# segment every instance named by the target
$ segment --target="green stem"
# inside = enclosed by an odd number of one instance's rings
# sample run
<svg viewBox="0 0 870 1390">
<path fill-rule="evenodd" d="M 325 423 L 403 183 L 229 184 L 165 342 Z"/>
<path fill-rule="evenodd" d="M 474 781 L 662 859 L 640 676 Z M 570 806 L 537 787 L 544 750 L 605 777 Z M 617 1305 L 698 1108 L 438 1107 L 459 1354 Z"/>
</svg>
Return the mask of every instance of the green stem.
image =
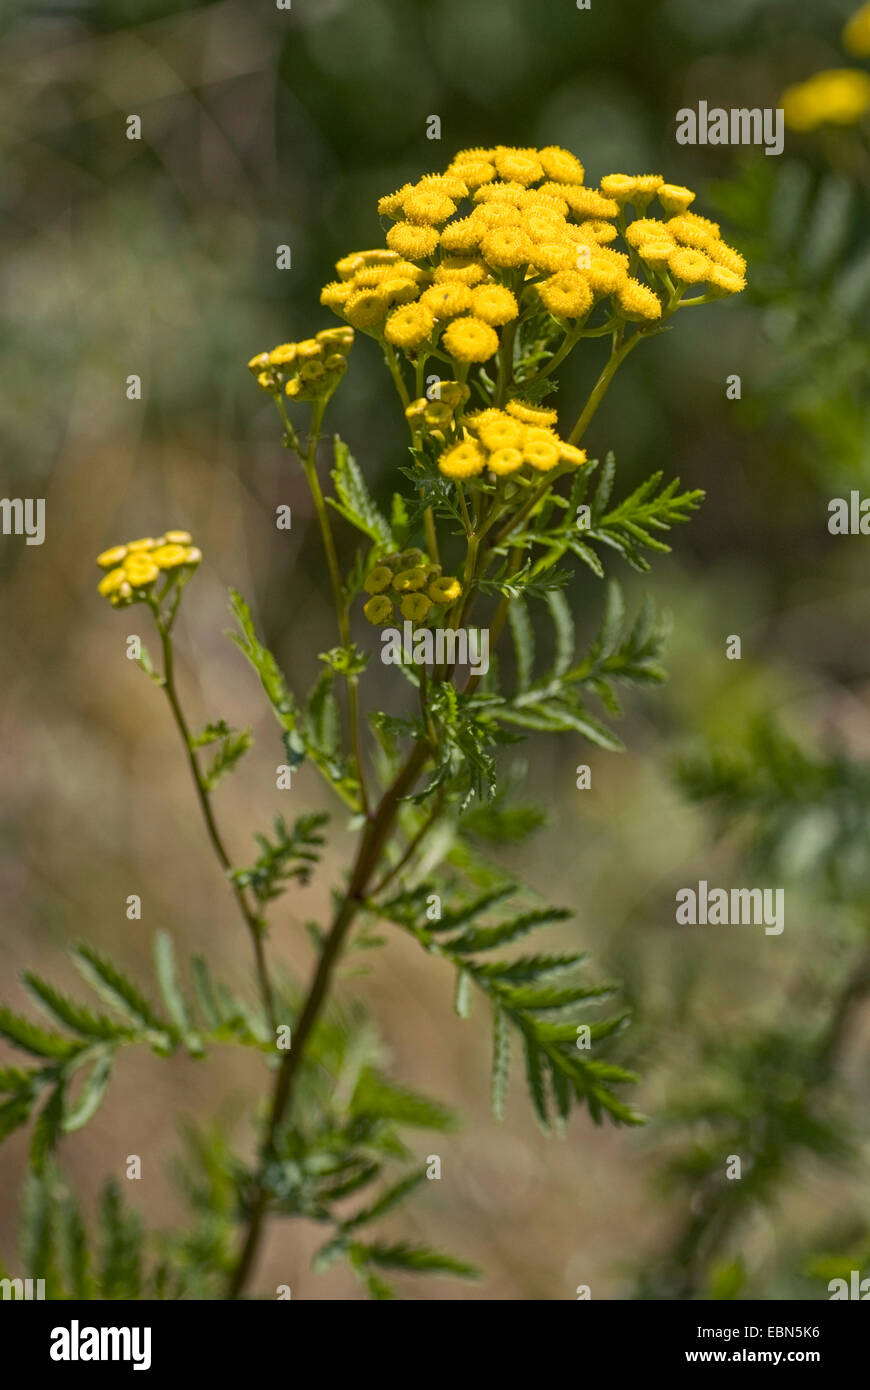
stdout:
<svg viewBox="0 0 870 1390">
<path fill-rule="evenodd" d="M 247 1230 L 238 1261 L 230 1279 L 227 1297 L 234 1299 L 240 1296 L 248 1281 L 258 1249 L 268 1205 L 268 1190 L 265 1179 L 266 1164 L 275 1157 L 278 1131 L 291 1112 L 295 1083 L 311 1036 L 325 1003 L 339 957 L 348 933 L 366 898 L 368 887 L 396 818 L 401 800 L 411 789 L 431 752 L 426 742 L 415 743 L 406 761 L 385 793 L 361 836 L 348 888 L 339 905 L 321 952 L 315 973 L 298 1025 L 294 1030 L 291 1049 L 285 1053 L 275 1081 L 261 1163 L 249 1212 Z"/>
<path fill-rule="evenodd" d="M 209 790 L 204 781 L 192 743 L 191 733 L 180 703 L 174 677 L 174 652 L 169 628 L 161 621 L 159 613 L 153 608 L 161 640 L 163 657 L 163 687 L 184 745 L 207 832 L 216 855 L 229 882 L 252 939 L 259 987 L 270 1028 L 274 1035 L 277 1024 L 272 987 L 265 958 L 262 921 L 251 908 L 244 892 L 231 876 L 232 866 L 214 817 Z"/>
<path fill-rule="evenodd" d="M 618 368 L 642 337 L 642 333 L 638 330 L 618 347 L 614 347 L 568 439 L 568 443 L 575 444 L 580 440 L 606 392 Z"/>
<path fill-rule="evenodd" d="M 302 462 L 314 504 L 326 556 L 341 642 L 347 648 L 351 642 L 350 622 L 328 510 L 316 471 L 316 450 L 326 402 L 318 401 L 313 408 L 308 450 Z M 360 808 L 364 815 L 368 813 L 368 800 L 364 776 L 357 677 L 347 676 L 349 727 L 360 797 Z"/>
</svg>

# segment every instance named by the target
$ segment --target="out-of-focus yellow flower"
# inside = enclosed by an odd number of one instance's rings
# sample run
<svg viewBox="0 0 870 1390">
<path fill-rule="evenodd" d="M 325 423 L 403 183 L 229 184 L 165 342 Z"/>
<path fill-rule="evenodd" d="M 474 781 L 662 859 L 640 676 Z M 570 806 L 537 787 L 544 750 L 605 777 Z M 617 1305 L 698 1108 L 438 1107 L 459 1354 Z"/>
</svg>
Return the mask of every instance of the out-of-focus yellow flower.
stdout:
<svg viewBox="0 0 870 1390">
<path fill-rule="evenodd" d="M 539 472 L 547 472 L 559 465 L 561 442 L 551 431 L 541 428 L 532 428 L 527 430 L 523 448 L 523 459 Z"/>
<path fill-rule="evenodd" d="M 97 563 L 101 568 L 110 569 L 121 564 L 127 553 L 127 545 L 118 545 L 108 549 L 100 554 L 97 558 Z"/>
<path fill-rule="evenodd" d="M 853 56 L 861 58 L 870 57 L 870 3 L 866 3 L 849 18 L 843 29 L 842 36 L 843 47 Z"/>
<path fill-rule="evenodd" d="M 364 615 L 371 624 L 377 626 L 383 625 L 391 619 L 393 612 L 393 605 L 390 599 L 384 594 L 380 594 L 368 599 L 363 608 Z"/>
<path fill-rule="evenodd" d="M 492 451 L 488 457 L 487 464 L 491 471 L 498 476 L 507 476 L 522 468 L 524 457 L 522 450 L 516 447 L 502 447 Z"/>
<path fill-rule="evenodd" d="M 377 595 L 391 586 L 393 577 L 392 572 L 387 566 L 377 565 L 366 578 L 363 586 L 366 592 L 371 595 Z"/>
<path fill-rule="evenodd" d="M 127 556 L 122 567 L 125 577 L 133 588 L 141 588 L 151 585 L 158 577 L 160 572 L 159 568 L 147 554 L 133 554 Z"/>
<path fill-rule="evenodd" d="M 427 616 L 432 606 L 432 601 L 423 593 L 416 592 L 407 594 L 401 599 L 400 610 L 403 617 L 414 622 L 422 622 Z"/>
<path fill-rule="evenodd" d="M 442 341 L 446 350 L 455 360 L 465 362 L 483 362 L 488 360 L 498 351 L 499 343 L 498 335 L 490 325 L 473 316 L 452 319 L 444 334 Z"/>
<path fill-rule="evenodd" d="M 816 73 L 805 82 L 791 86 L 784 91 L 781 100 L 785 123 L 790 129 L 804 133 L 826 124 L 847 126 L 857 123 L 870 110 L 870 75 L 858 69 L 832 69 Z"/>
<path fill-rule="evenodd" d="M 433 603 L 437 605 L 452 603 L 461 596 L 462 590 L 461 586 L 456 578 L 449 576 L 435 578 L 430 584 L 427 591 Z"/>
<path fill-rule="evenodd" d="M 184 544 L 174 544 L 170 543 L 156 548 L 150 554 L 150 558 L 159 569 L 166 570 L 178 567 L 186 562 L 187 548 Z"/>
<path fill-rule="evenodd" d="M 419 591 L 424 588 L 427 580 L 427 571 L 421 564 L 412 568 L 402 570 L 396 573 L 392 580 L 392 586 L 399 594 Z"/>
<path fill-rule="evenodd" d="M 577 467 L 583 465 L 587 460 L 586 450 L 573 445 L 565 441 L 560 441 L 560 457 L 561 461 L 573 467 Z"/>
</svg>

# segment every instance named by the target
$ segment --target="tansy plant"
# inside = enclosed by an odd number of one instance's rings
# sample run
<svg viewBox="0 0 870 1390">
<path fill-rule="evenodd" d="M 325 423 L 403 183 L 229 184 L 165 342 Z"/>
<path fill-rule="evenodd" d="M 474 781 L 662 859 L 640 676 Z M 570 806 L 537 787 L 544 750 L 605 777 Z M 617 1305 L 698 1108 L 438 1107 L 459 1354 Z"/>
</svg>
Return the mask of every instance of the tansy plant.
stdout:
<svg viewBox="0 0 870 1390">
<path fill-rule="evenodd" d="M 615 750 L 620 742 L 593 706 L 617 715 L 619 685 L 660 682 L 662 629 L 647 603 L 628 625 L 617 586 L 609 585 L 598 635 L 578 653 L 567 590 L 574 559 L 603 577 L 605 557 L 647 571 L 649 554 L 668 550 L 660 534 L 688 517 L 701 497 L 655 475 L 615 503 L 613 458 L 599 468 L 582 447 L 587 427 L 622 361 L 683 311 L 741 290 L 745 263 L 712 222 L 690 210 L 695 194 L 658 176 L 610 175 L 590 189 L 578 159 L 560 148 L 462 151 L 447 168 L 380 199 L 387 245 L 343 257 L 320 299 L 346 323 L 257 355 L 248 365 L 279 411 L 286 443 L 310 484 L 335 607 L 338 639 L 306 699 L 291 690 L 238 593 L 231 595 L 237 643 L 254 668 L 277 720 L 289 769 L 314 768 L 330 784 L 358 839 L 328 925 L 307 923 L 318 959 L 307 990 L 287 981 L 270 961 L 270 932 L 286 929 L 274 906 L 289 888 L 303 914 L 305 887 L 316 870 L 328 817 L 309 813 L 257 836 L 258 858 L 240 867 L 219 830 L 212 791 L 250 746 L 250 734 L 219 721 L 192 732 L 173 676 L 173 624 L 200 555 L 185 531 L 117 546 L 100 556 L 100 591 L 113 604 L 149 607 L 163 648 L 160 672 L 144 654 L 143 665 L 165 694 L 185 748 L 205 826 L 252 946 L 258 994 L 246 1000 L 214 980 L 204 958 L 190 962 L 191 1003 L 182 988 L 169 936 L 156 941 L 160 1009 L 116 966 L 88 946 L 77 947 L 75 961 L 114 1012 L 98 1016 L 31 974 L 25 983 L 62 1031 L 49 1031 L 5 1010 L 0 1031 L 37 1060 L 32 1068 L 2 1071 L 7 1131 L 40 1106 L 31 1151 L 36 1174 L 55 1173 L 53 1149 L 97 1109 L 118 1050 L 141 1043 L 166 1056 L 182 1048 L 198 1059 L 222 1043 L 260 1052 L 268 1088 L 253 1162 L 241 1158 L 218 1133 L 193 1134 L 183 1183 L 195 1211 L 191 1230 L 141 1247 L 141 1231 L 110 1187 L 104 1200 L 105 1248 L 136 1245 L 122 1276 L 84 1271 L 79 1217 L 44 1176 L 32 1199 L 39 1231 L 78 1232 L 55 1287 L 132 1298 L 143 1288 L 167 1295 L 237 1296 L 248 1290 L 268 1217 L 305 1217 L 327 1228 L 319 1261 L 345 1258 L 373 1297 L 390 1297 L 389 1270 L 472 1275 L 464 1261 L 419 1246 L 372 1237 L 370 1231 L 426 1174 L 399 1134 L 408 1126 L 447 1128 L 449 1112 L 385 1076 L 371 1026 L 354 1006 L 331 999 L 339 965 L 350 949 L 379 946 L 376 923 L 393 924 L 456 974 L 455 1011 L 467 1016 L 475 992 L 492 1012 L 492 1107 L 503 1114 L 513 1046 L 522 1054 L 531 1102 L 542 1126 L 563 1127 L 574 1107 L 629 1125 L 640 1119 L 619 1093 L 634 1077 L 605 1054 L 626 1017 L 596 1013 L 612 989 L 586 981 L 575 951 L 504 952 L 522 939 L 571 915 L 546 904 L 481 858 L 481 843 L 519 842 L 542 822 L 538 811 L 515 800 L 515 776 L 501 784 L 499 750 L 537 732 L 564 735 L 575 758 L 584 740 Z M 386 516 L 346 446 L 334 439 L 330 495 L 324 496 L 318 458 L 327 407 L 345 372 L 356 331 L 378 343 L 408 422 L 410 451 Z M 362 714 L 366 667 L 382 639 L 365 622 L 402 625 L 393 707 Z M 559 367 L 575 350 L 595 352 L 610 344 L 599 377 L 573 421 L 552 404 Z M 489 629 L 489 670 L 463 668 L 449 641 L 428 652 L 420 634 L 457 635 L 472 619 Z M 554 624 L 546 659 L 536 654 L 534 606 Z M 361 542 L 348 568 L 340 560 L 349 531 Z"/>
</svg>

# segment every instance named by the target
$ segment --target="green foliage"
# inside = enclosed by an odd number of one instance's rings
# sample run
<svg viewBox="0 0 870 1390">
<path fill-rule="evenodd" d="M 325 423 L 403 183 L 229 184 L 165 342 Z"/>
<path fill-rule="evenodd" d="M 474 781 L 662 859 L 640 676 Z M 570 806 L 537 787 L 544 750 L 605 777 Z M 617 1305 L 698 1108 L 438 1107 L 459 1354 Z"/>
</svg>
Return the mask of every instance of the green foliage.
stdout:
<svg viewBox="0 0 870 1390">
<path fill-rule="evenodd" d="M 330 821 L 327 813 L 301 814 L 290 831 L 281 815 L 276 816 L 274 822 L 275 839 L 271 842 L 266 835 L 256 834 L 255 839 L 262 852 L 252 868 L 232 870 L 232 877 L 239 887 L 252 889 L 258 902 L 265 903 L 278 897 L 284 892 L 289 881 L 296 880 L 303 886 L 307 885 L 314 867 L 318 863 L 324 840 L 321 830 Z"/>
<path fill-rule="evenodd" d="M 331 475 L 335 486 L 336 497 L 328 499 L 329 503 L 350 525 L 370 538 L 379 551 L 386 552 L 395 547 L 392 529 L 371 498 L 358 465 L 345 444 L 336 436 L 334 443 L 334 468 Z M 394 504 L 394 516 L 398 515 Z M 399 521 L 403 519 L 400 512 Z"/>
<path fill-rule="evenodd" d="M 662 473 L 658 471 L 615 506 L 609 506 L 616 473 L 615 456 L 608 454 L 590 498 L 589 487 L 600 464 L 592 460 L 577 471 L 568 497 L 550 491 L 524 527 L 512 529 L 507 544 L 527 550 L 543 546 L 545 553 L 526 573 L 525 588 L 537 579 L 539 585 L 558 562 L 571 553 L 601 578 L 605 567 L 596 546 L 617 552 L 636 571 L 647 572 L 651 565 L 643 552 L 668 553 L 671 548 L 654 533 L 665 533 L 677 524 L 687 522 L 704 497 L 703 491 L 696 489 L 680 493 L 678 478 L 662 486 Z M 577 510 L 588 506 L 589 515 Z M 560 571 L 557 588 L 563 583 Z"/>
<path fill-rule="evenodd" d="M 233 770 L 253 742 L 250 729 L 235 730 L 228 726 L 223 719 L 215 723 L 208 723 L 203 731 L 191 738 L 190 745 L 193 750 L 217 743 L 219 745 L 211 764 L 203 775 L 204 785 L 210 790 L 217 785 L 224 776 Z"/>
<path fill-rule="evenodd" d="M 593 1045 L 621 1031 L 627 1019 L 624 1014 L 586 1023 L 587 1006 L 613 996 L 614 985 L 588 986 L 576 977 L 586 957 L 576 953 L 554 956 L 532 956 L 480 961 L 477 957 L 518 941 L 540 927 L 565 921 L 572 915 L 564 909 L 536 907 L 488 923 L 494 909 L 518 892 L 515 884 L 504 884 L 452 906 L 432 922 L 426 916 L 426 902 L 437 886 L 427 881 L 397 894 L 370 910 L 406 928 L 427 951 L 449 961 L 460 976 L 484 994 L 492 1011 L 494 1036 L 492 1079 L 493 1110 L 498 1118 L 503 1114 L 508 1082 L 509 1060 L 508 1026 L 518 1035 L 525 1055 L 528 1090 L 539 1121 L 545 1128 L 568 1119 L 573 1104 L 585 1106 L 597 1124 L 605 1114 L 617 1123 L 638 1124 L 642 1118 L 619 1098 L 612 1087 L 637 1080 L 634 1074 L 595 1055 Z M 581 1046 L 580 1026 L 588 1027 L 589 1049 Z"/>
</svg>

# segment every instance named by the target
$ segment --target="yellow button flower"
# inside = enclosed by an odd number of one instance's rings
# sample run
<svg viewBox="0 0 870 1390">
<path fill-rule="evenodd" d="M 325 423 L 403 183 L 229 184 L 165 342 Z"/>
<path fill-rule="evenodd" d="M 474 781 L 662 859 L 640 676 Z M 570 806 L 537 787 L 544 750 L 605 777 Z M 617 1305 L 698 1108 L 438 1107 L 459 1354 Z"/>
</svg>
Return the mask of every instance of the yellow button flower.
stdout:
<svg viewBox="0 0 870 1390">
<path fill-rule="evenodd" d="M 483 257 L 491 265 L 497 268 L 514 268 L 527 264 L 531 259 L 534 247 L 528 235 L 517 227 L 495 227 L 485 232 L 481 239 L 480 246 Z"/>
<path fill-rule="evenodd" d="M 165 533 L 164 541 L 171 544 L 185 545 L 189 545 L 192 539 L 191 534 L 184 530 L 170 530 Z"/>
<path fill-rule="evenodd" d="M 478 474 L 483 471 L 486 461 L 485 453 L 474 439 L 468 439 L 444 452 L 439 459 L 439 469 L 445 476 L 457 479 L 467 478 Z"/>
<path fill-rule="evenodd" d="M 420 297 L 420 303 L 432 313 L 436 319 L 442 320 L 451 318 L 468 311 L 472 304 L 472 291 L 464 284 L 443 283 L 430 286 Z"/>
<path fill-rule="evenodd" d="M 497 171 L 503 179 L 528 185 L 536 182 L 544 177 L 544 168 L 535 153 L 507 150 L 503 152 L 497 150 L 494 161 Z"/>
<path fill-rule="evenodd" d="M 574 467 L 580 466 L 587 461 L 587 455 L 585 450 L 564 441 L 560 441 L 559 448 L 560 458 L 562 462 Z"/>
<path fill-rule="evenodd" d="M 399 222 L 389 229 L 386 238 L 388 246 L 402 256 L 412 260 L 422 259 L 432 254 L 439 243 L 439 232 L 433 227 L 416 225 L 406 222 Z"/>
<path fill-rule="evenodd" d="M 603 176 L 600 185 L 602 193 L 607 197 L 620 203 L 629 202 L 637 186 L 635 177 L 617 173 Z"/>
<path fill-rule="evenodd" d="M 389 302 L 379 289 L 363 289 L 353 293 L 346 302 L 343 308 L 343 313 L 354 327 L 363 330 L 374 327 L 383 322 L 389 309 Z"/>
<path fill-rule="evenodd" d="M 586 316 L 593 305 L 593 294 L 588 278 L 582 273 L 576 270 L 563 270 L 551 277 L 538 287 L 538 292 L 543 304 L 554 316 L 564 318 L 581 318 Z"/>
<path fill-rule="evenodd" d="M 527 437 L 523 449 L 523 459 L 539 472 L 547 472 L 556 467 L 560 461 L 560 441 L 541 438 L 531 438 Z"/>
<path fill-rule="evenodd" d="M 557 411 L 541 406 L 537 406 L 519 399 L 513 399 L 507 403 L 505 409 L 509 415 L 529 426 L 539 428 L 545 428 L 556 423 L 558 416 Z"/>
<path fill-rule="evenodd" d="M 390 599 L 384 594 L 380 594 L 368 599 L 363 608 L 364 615 L 371 624 L 377 626 L 386 624 L 393 615 L 393 605 Z"/>
<path fill-rule="evenodd" d="M 123 568 L 118 567 L 109 571 L 100 582 L 98 586 L 98 592 L 103 596 L 109 596 L 117 590 L 127 581 L 127 577 Z"/>
<path fill-rule="evenodd" d="M 157 548 L 149 554 L 151 559 L 162 571 L 178 567 L 186 562 L 187 548 L 182 544 L 168 544 Z"/>
<path fill-rule="evenodd" d="M 432 606 L 432 601 L 423 593 L 411 593 L 403 597 L 400 604 L 400 610 L 403 617 L 414 622 L 422 622 L 427 616 Z"/>
<path fill-rule="evenodd" d="M 550 146 L 542 148 L 538 153 L 539 160 L 548 179 L 568 184 L 582 184 L 585 172 L 583 165 L 571 152 L 556 146 Z"/>
<path fill-rule="evenodd" d="M 713 264 L 708 257 L 701 252 L 688 248 L 678 248 L 673 250 L 668 258 L 668 265 L 674 279 L 685 284 L 698 284 L 706 282 L 709 278 Z"/>
<path fill-rule="evenodd" d="M 433 603 L 438 605 L 452 603 L 459 598 L 462 592 L 461 586 L 455 577 L 445 576 L 434 579 L 429 585 L 427 592 Z"/>
<path fill-rule="evenodd" d="M 515 472 L 522 467 L 524 456 L 520 448 L 516 447 L 502 447 L 492 451 L 488 457 L 487 464 L 493 473 L 499 476 L 506 476 Z"/>
<path fill-rule="evenodd" d="M 272 366 L 281 367 L 285 367 L 290 365 L 295 361 L 297 354 L 297 343 L 286 343 L 278 346 L 268 353 L 268 364 Z"/>
<path fill-rule="evenodd" d="M 660 300 L 650 287 L 631 277 L 627 277 L 616 289 L 616 300 L 624 313 L 630 320 L 655 320 L 661 317 L 662 308 Z"/>
<path fill-rule="evenodd" d="M 348 281 L 329 282 L 322 288 L 320 296 L 320 303 L 326 307 L 337 310 L 342 307 L 353 292 L 353 285 Z"/>
<path fill-rule="evenodd" d="M 499 412 L 499 418 L 485 421 L 478 426 L 478 435 L 481 441 L 488 450 L 510 449 L 521 448 L 526 428 L 519 422 L 508 414 Z"/>
<path fill-rule="evenodd" d="M 378 565 L 370 571 L 364 582 L 364 590 L 371 595 L 376 595 L 381 593 L 392 585 L 393 579 L 392 571 L 386 565 Z"/>
<path fill-rule="evenodd" d="M 127 553 L 131 553 L 143 551 L 149 551 L 159 544 L 159 540 L 152 537 L 146 537 L 127 543 Z"/>
<path fill-rule="evenodd" d="M 488 278 L 488 270 L 485 264 L 479 259 L 469 256 L 444 256 L 434 272 L 434 279 L 436 283 L 461 283 L 471 287 L 476 286 Z"/>
<path fill-rule="evenodd" d="M 499 345 L 498 335 L 492 327 L 478 318 L 472 316 L 457 318 L 451 321 L 444 333 L 442 343 L 449 355 L 458 361 L 473 362 L 483 362 L 488 360 L 497 352 Z"/>
<path fill-rule="evenodd" d="M 519 310 L 516 298 L 507 287 L 493 284 L 480 286 L 471 292 L 471 306 L 473 315 L 494 327 L 502 326 L 518 317 Z"/>
<path fill-rule="evenodd" d="M 148 554 L 133 554 L 126 557 L 123 567 L 124 576 L 133 588 L 141 588 L 149 586 L 158 578 L 160 571 Z"/>
<path fill-rule="evenodd" d="M 119 545 L 110 548 L 100 554 L 97 558 L 96 563 L 102 568 L 109 569 L 121 564 L 127 553 L 127 547 L 124 545 Z"/>
<path fill-rule="evenodd" d="M 408 221 L 423 226 L 437 226 L 446 221 L 456 210 L 456 205 L 450 197 L 434 188 L 416 188 L 405 199 L 403 205 L 404 214 Z"/>
<path fill-rule="evenodd" d="M 663 269 L 667 267 L 671 255 L 675 253 L 674 243 L 666 240 L 643 242 L 638 249 L 639 256 L 645 263 L 656 269 Z"/>
<path fill-rule="evenodd" d="M 469 216 L 449 223 L 445 226 L 441 234 L 441 248 L 449 253 L 462 254 L 472 253 L 478 248 L 483 230 L 482 225 Z"/>
<path fill-rule="evenodd" d="M 390 314 L 384 329 L 386 340 L 395 346 L 408 350 L 417 347 L 431 336 L 435 325 L 434 314 L 419 302 L 401 307 Z"/>
<path fill-rule="evenodd" d="M 657 198 L 663 209 L 672 215 L 676 215 L 686 211 L 695 198 L 695 193 L 686 187 L 667 183 L 663 183 L 657 191 Z"/>
<path fill-rule="evenodd" d="M 424 588 L 427 578 L 427 573 L 423 566 L 415 566 L 415 567 L 402 570 L 395 574 L 392 581 L 393 587 L 398 593 L 415 592 Z"/>
</svg>

